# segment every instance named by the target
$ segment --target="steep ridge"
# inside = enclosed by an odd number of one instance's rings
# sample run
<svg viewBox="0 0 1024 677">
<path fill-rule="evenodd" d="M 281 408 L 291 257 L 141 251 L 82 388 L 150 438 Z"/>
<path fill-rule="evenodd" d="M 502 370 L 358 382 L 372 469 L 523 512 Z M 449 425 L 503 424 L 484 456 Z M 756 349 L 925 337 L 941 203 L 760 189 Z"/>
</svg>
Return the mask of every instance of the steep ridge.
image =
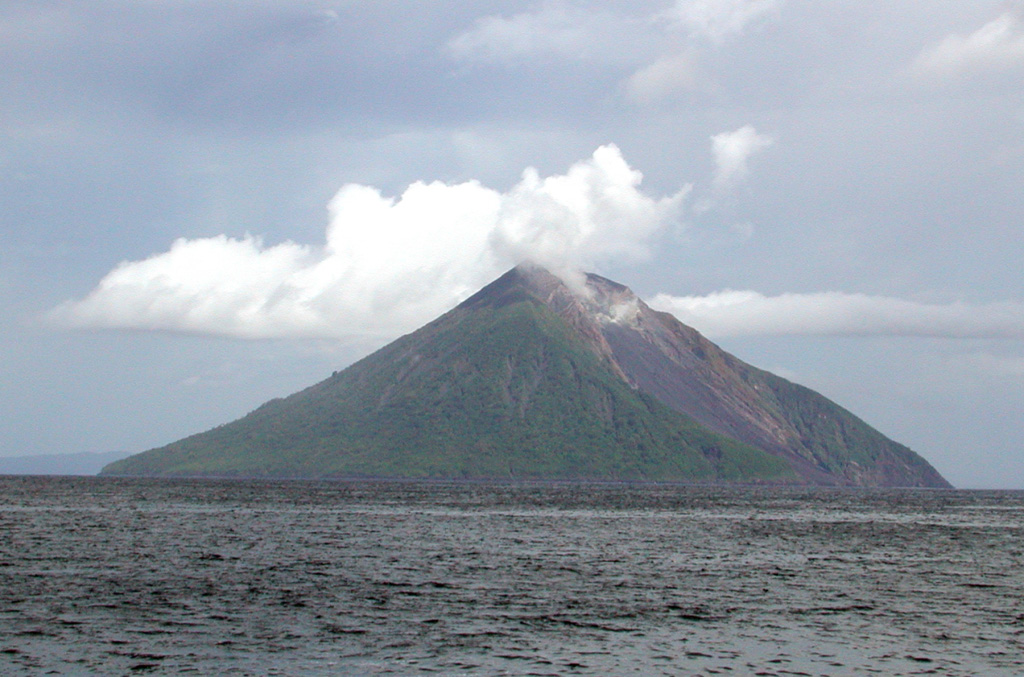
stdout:
<svg viewBox="0 0 1024 677">
<path fill-rule="evenodd" d="M 349 476 L 655 480 L 717 482 L 759 482 L 863 486 L 948 486 L 944 479 L 914 452 L 889 440 L 825 397 L 739 361 L 670 315 L 653 311 L 626 287 L 594 274 L 567 282 L 539 267 L 521 266 L 511 270 L 448 313 L 320 383 L 290 397 L 269 402 L 240 420 L 108 466 L 104 474 L 323 477 Z"/>
</svg>

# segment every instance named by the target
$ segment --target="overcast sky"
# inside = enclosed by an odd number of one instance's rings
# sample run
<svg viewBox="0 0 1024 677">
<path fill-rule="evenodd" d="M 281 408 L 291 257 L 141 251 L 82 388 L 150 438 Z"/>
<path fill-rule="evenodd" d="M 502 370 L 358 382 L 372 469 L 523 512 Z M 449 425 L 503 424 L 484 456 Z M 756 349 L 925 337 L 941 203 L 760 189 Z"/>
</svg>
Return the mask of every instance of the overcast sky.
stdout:
<svg viewBox="0 0 1024 677">
<path fill-rule="evenodd" d="M 1024 488 L 1024 3 L 1001 0 L 645 0 L 590 2 L 283 0 L 6 0 L 0 11 L 0 456 L 147 449 L 234 419 L 267 400 L 305 387 L 442 312 L 519 261 L 533 260 L 563 271 L 592 270 L 622 282 L 746 361 L 816 389 L 921 454 L 958 487 Z"/>
</svg>

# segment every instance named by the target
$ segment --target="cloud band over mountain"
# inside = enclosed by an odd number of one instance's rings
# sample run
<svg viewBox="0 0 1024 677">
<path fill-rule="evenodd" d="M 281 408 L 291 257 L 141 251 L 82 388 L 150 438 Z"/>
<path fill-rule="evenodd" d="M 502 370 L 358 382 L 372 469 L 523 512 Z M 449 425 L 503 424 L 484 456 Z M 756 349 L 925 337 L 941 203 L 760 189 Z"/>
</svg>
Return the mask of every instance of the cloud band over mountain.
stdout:
<svg viewBox="0 0 1024 677">
<path fill-rule="evenodd" d="M 330 219 L 324 245 L 312 246 L 288 242 L 267 246 L 256 236 L 177 239 L 169 250 L 139 261 L 122 262 L 84 299 L 63 304 L 51 313 L 51 320 L 68 327 L 159 330 L 253 338 L 324 337 L 387 335 L 410 330 L 442 313 L 517 263 L 533 261 L 567 278 L 608 258 L 637 259 L 645 257 L 653 237 L 676 219 L 690 187 L 664 198 L 652 198 L 640 189 L 642 175 L 627 164 L 616 146 L 599 147 L 591 158 L 574 164 L 565 174 L 542 178 L 531 167 L 508 192 L 499 192 L 472 181 L 454 185 L 416 182 L 396 198 L 385 197 L 375 188 L 353 184 L 342 187 L 329 204 Z"/>
<path fill-rule="evenodd" d="M 658 293 L 650 302 L 651 307 L 672 313 L 682 321 L 713 337 L 749 335 L 840 335 L 863 336 L 876 335 L 962 338 L 1024 338 L 1024 303 L 1009 301 L 973 305 L 961 302 L 945 304 L 929 304 L 889 297 L 844 292 L 792 293 L 770 296 L 753 291 L 728 290 L 707 295 L 681 297 Z"/>
<path fill-rule="evenodd" d="M 473 181 L 457 184 L 415 182 L 394 199 L 369 186 L 343 185 L 328 205 L 330 220 L 323 246 L 286 242 L 268 246 L 257 236 L 178 239 L 168 251 L 118 265 L 84 299 L 67 302 L 50 312 L 50 321 L 71 328 L 156 330 L 248 338 L 337 338 L 364 335 L 389 336 L 411 330 L 441 314 L 514 265 L 525 262 L 540 264 L 571 282 L 580 272 L 608 260 L 644 259 L 660 233 L 679 218 L 690 185 L 668 197 L 654 198 L 641 190 L 642 175 L 628 165 L 615 145 L 606 145 L 562 175 L 543 177 L 529 167 L 517 185 L 502 193 Z M 745 335 L 903 335 L 938 337 L 1024 338 L 1024 302 L 928 304 L 888 297 L 838 292 L 766 295 L 753 291 L 726 291 L 700 296 L 656 295 L 650 303 L 713 337 Z M 747 156 L 772 142 L 748 126 L 712 138 L 719 175 L 728 168 L 734 180 L 745 174 Z"/>
</svg>

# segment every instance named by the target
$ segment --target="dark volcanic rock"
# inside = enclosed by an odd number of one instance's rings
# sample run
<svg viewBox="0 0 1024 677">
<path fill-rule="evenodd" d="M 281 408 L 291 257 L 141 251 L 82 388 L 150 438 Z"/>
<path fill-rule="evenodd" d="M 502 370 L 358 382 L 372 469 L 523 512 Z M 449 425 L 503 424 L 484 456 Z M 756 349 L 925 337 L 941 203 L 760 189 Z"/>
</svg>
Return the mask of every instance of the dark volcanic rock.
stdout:
<svg viewBox="0 0 1024 677">
<path fill-rule="evenodd" d="M 584 479 L 799 483 L 824 485 L 949 487 L 943 478 L 917 454 L 887 438 L 821 395 L 740 361 L 670 315 L 653 311 L 625 286 L 592 274 L 567 283 L 541 268 L 520 266 L 510 271 L 448 313 L 319 384 L 283 400 L 274 400 L 238 421 L 108 466 L 107 475 L 352 476 Z"/>
</svg>

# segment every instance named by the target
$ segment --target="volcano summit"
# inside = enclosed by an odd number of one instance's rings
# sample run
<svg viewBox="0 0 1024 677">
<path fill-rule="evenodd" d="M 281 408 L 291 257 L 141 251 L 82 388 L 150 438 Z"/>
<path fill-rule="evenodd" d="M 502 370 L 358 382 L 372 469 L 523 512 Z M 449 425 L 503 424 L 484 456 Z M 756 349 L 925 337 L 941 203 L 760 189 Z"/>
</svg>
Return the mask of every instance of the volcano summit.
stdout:
<svg viewBox="0 0 1024 677">
<path fill-rule="evenodd" d="M 272 400 L 239 420 L 111 464 L 102 474 L 135 476 L 352 477 L 605 480 L 766 483 L 835 486 L 950 487 L 920 455 L 887 438 L 824 396 L 736 359 L 670 315 L 652 310 L 625 286 L 590 273 L 571 285 L 540 267 L 521 266 L 511 270 L 444 315 L 325 380 L 287 398 Z"/>
</svg>

